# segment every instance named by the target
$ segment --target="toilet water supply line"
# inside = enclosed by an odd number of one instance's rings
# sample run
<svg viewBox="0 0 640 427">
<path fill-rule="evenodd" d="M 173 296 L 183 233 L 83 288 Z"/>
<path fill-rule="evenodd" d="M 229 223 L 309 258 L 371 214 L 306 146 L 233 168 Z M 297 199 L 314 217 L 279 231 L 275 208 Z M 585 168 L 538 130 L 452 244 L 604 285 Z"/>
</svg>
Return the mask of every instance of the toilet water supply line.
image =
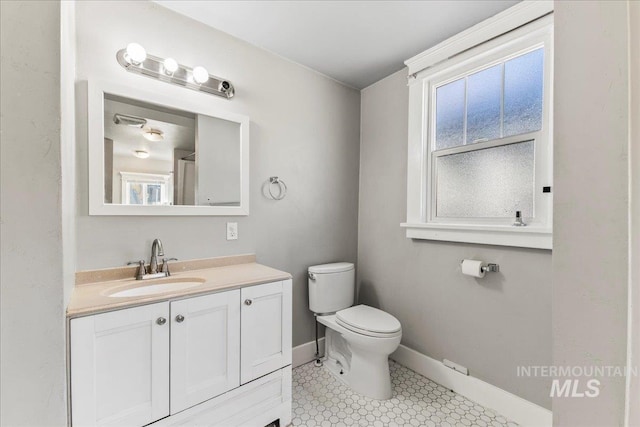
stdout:
<svg viewBox="0 0 640 427">
<path fill-rule="evenodd" d="M 317 314 L 314 313 L 315 327 L 315 342 L 316 346 L 315 361 L 315 367 L 319 367 L 323 365 L 323 363 L 320 356 L 319 349 L 318 327 Z"/>
</svg>

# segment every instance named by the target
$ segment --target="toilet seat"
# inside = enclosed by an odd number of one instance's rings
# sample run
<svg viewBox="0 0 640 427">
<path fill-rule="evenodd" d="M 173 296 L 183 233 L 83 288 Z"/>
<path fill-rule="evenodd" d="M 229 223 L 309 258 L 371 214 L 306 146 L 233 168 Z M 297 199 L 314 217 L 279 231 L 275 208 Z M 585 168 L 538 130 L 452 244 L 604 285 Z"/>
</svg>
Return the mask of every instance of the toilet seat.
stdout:
<svg viewBox="0 0 640 427">
<path fill-rule="evenodd" d="M 381 310 L 365 305 L 358 305 L 337 312 L 335 317 L 336 323 L 343 327 L 356 333 L 372 337 L 386 338 L 401 335 L 401 324 L 394 316 Z"/>
</svg>

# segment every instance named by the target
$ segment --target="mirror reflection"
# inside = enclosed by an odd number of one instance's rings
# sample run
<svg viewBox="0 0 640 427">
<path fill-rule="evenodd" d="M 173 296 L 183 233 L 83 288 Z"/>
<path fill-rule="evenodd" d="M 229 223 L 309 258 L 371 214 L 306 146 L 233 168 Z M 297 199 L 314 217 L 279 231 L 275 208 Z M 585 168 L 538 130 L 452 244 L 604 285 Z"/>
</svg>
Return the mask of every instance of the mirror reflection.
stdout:
<svg viewBox="0 0 640 427">
<path fill-rule="evenodd" d="M 123 97 L 104 94 L 104 201 L 109 204 L 144 205 L 240 206 L 240 124 L 227 120 L 159 106 Z"/>
</svg>

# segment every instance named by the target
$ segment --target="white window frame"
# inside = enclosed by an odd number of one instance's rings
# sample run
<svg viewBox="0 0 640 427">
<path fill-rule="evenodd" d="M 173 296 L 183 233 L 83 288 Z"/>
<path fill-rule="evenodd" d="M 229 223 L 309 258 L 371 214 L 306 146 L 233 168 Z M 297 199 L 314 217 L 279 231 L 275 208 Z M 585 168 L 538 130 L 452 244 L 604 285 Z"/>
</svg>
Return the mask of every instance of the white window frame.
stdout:
<svg viewBox="0 0 640 427">
<path fill-rule="evenodd" d="M 542 17 L 523 26 L 513 19 L 513 13 L 505 18 L 511 20 L 512 29 L 507 29 L 508 33 L 496 37 L 487 32 L 487 26 L 495 23 L 483 24 L 461 33 L 466 39 L 473 38 L 474 32 L 487 38 L 475 41 L 476 47 L 466 50 L 463 45 L 460 53 L 446 60 L 437 62 L 426 69 L 415 71 L 418 61 L 423 67 L 430 51 L 408 61 L 410 75 L 409 88 L 409 120 L 407 210 L 407 222 L 402 224 L 408 238 L 475 243 L 548 249 L 552 249 L 552 193 L 542 193 L 542 186 L 552 186 L 552 145 L 553 128 L 552 124 L 553 74 L 553 17 L 539 7 L 535 12 Z M 542 127 L 540 131 L 451 148 L 432 152 L 431 148 L 435 141 L 435 130 L 431 124 L 435 122 L 435 92 L 436 88 L 465 76 L 534 50 L 544 46 L 544 74 Z M 533 140 L 535 151 L 534 182 L 534 218 L 525 218 L 526 227 L 513 227 L 513 219 L 477 218 L 437 218 L 435 214 L 435 159 L 440 156 L 471 151 Z M 456 37 L 434 48 L 432 56 L 437 60 L 442 54 L 447 45 L 454 45 Z M 532 20 L 530 15 L 520 19 L 527 19 Z"/>
<path fill-rule="evenodd" d="M 127 188 L 127 185 L 133 183 L 151 184 L 156 185 L 158 184 L 163 185 L 165 190 L 161 196 L 161 204 L 156 206 L 167 206 L 172 204 L 173 200 L 173 191 L 172 178 L 171 174 L 156 174 L 133 172 L 128 172 L 120 171 L 121 179 L 122 193 L 122 204 L 126 205 L 130 205 L 130 194 Z M 143 202 L 143 204 L 135 206 L 150 206 Z"/>
</svg>

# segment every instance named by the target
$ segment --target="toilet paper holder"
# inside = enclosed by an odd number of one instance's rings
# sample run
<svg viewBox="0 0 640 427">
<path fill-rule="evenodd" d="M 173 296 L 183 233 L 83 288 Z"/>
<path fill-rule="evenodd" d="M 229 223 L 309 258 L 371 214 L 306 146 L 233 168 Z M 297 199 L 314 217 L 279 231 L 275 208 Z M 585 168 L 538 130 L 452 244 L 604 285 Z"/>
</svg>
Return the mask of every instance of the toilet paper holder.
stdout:
<svg viewBox="0 0 640 427">
<path fill-rule="evenodd" d="M 492 272 L 499 272 L 500 270 L 500 268 L 498 264 L 493 263 L 489 263 L 485 266 L 483 266 L 482 265 L 481 270 L 483 273 Z M 461 265 L 464 260 L 461 260 L 460 263 Z"/>
<path fill-rule="evenodd" d="M 482 266 L 481 269 L 484 272 L 500 272 L 499 265 L 494 263 L 490 263 L 485 266 Z"/>
</svg>

